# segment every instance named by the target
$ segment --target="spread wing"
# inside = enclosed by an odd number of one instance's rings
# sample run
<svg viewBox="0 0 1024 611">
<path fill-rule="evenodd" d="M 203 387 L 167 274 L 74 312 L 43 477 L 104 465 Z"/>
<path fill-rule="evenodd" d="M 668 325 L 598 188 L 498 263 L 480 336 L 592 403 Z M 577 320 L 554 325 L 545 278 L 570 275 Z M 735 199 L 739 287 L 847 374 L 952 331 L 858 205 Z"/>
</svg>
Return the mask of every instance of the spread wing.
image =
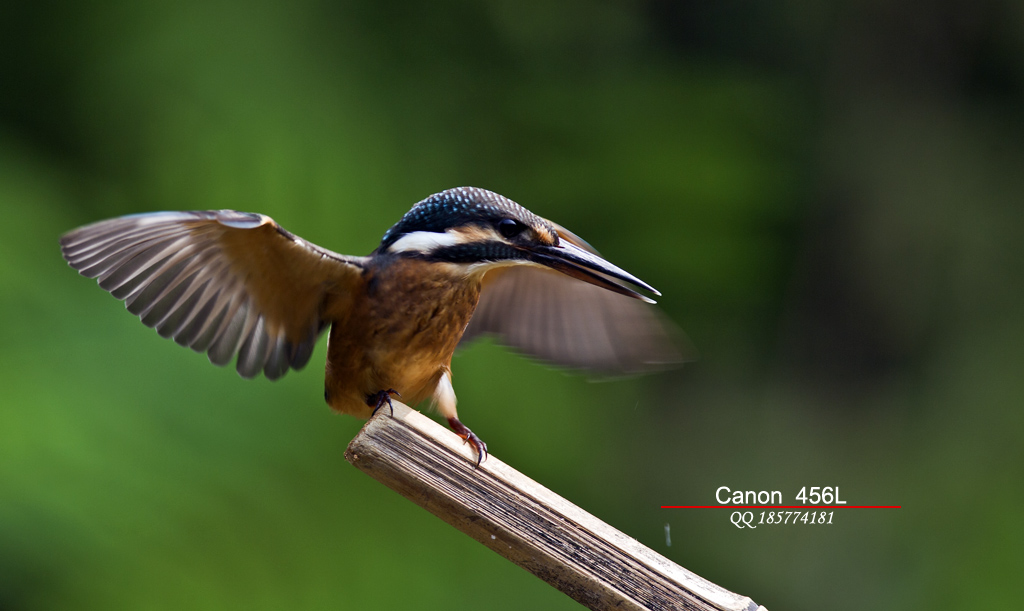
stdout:
<svg viewBox="0 0 1024 611">
<path fill-rule="evenodd" d="M 268 379 L 277 379 L 290 368 L 299 369 L 308 362 L 317 338 L 327 323 L 321 319 L 321 308 L 327 291 L 342 291 L 359 281 L 365 259 L 340 255 L 309 243 L 283 229 L 267 216 L 228 210 L 213 211 L 163 212 L 126 216 L 85 226 L 65 234 L 60 241 L 64 258 L 84 276 L 97 279 L 100 286 L 125 303 L 128 310 L 163 336 L 208 355 L 212 363 L 224 365 L 237 355 L 237 372 L 248 379 L 263 371 Z"/>
<path fill-rule="evenodd" d="M 498 342 L 525 354 L 556 365 L 606 374 L 630 374 L 666 368 L 687 360 L 676 346 L 683 342 L 682 334 L 653 307 L 642 302 L 544 268 L 518 266 L 492 269 L 485 276 L 480 301 L 461 341 L 461 346 L 484 334 L 494 334 Z M 585 241 L 556 225 L 561 238 L 597 254 Z"/>
</svg>

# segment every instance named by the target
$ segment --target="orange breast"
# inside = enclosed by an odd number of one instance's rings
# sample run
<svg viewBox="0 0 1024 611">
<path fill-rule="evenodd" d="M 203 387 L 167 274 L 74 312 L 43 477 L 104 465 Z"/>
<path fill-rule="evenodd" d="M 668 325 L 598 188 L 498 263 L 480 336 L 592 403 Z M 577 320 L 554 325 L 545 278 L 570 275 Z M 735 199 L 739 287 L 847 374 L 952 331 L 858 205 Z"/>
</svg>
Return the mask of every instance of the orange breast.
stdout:
<svg viewBox="0 0 1024 611">
<path fill-rule="evenodd" d="M 431 264 L 418 260 L 396 258 L 368 271 L 367 281 L 357 294 L 328 301 L 326 316 L 332 323 L 328 352 L 325 387 L 328 403 L 333 409 L 360 417 L 369 417 L 373 409 L 366 404 L 367 397 L 382 390 L 394 389 L 401 393 L 403 402 L 414 405 L 432 394 L 440 376 L 446 368 L 478 302 L 480 291 L 480 280 L 463 277 L 449 266 Z"/>
</svg>

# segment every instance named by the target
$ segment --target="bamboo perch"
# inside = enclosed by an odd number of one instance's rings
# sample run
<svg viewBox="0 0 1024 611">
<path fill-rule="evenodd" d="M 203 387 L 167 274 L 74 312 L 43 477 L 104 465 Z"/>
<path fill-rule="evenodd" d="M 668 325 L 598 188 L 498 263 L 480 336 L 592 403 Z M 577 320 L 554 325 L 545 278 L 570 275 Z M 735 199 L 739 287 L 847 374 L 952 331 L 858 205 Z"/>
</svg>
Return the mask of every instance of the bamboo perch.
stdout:
<svg viewBox="0 0 1024 611">
<path fill-rule="evenodd" d="M 642 610 L 688 609 L 727 611 L 766 611 L 748 598 L 737 595 L 690 572 L 577 507 L 491 456 L 478 468 L 471 447 L 438 423 L 396 401 L 392 418 L 386 408 L 368 422 L 349 445 L 345 456 L 352 464 L 506 558 L 534 574 L 591 609 Z"/>
</svg>

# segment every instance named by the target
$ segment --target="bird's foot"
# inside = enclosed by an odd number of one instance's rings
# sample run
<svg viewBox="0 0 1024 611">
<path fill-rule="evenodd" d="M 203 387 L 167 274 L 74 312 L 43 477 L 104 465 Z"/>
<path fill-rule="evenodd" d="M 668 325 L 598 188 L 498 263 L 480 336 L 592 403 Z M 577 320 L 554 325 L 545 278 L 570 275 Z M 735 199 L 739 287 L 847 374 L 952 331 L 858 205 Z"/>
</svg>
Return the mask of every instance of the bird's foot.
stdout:
<svg viewBox="0 0 1024 611">
<path fill-rule="evenodd" d="M 393 406 L 391 400 L 391 394 L 401 398 L 401 394 L 392 388 L 387 390 L 382 390 L 367 397 L 367 405 L 374 407 L 371 417 L 377 413 L 385 404 L 390 408 L 390 414 L 393 418 Z"/>
<path fill-rule="evenodd" d="M 477 466 L 488 457 L 487 446 L 478 436 L 456 418 L 452 417 L 447 419 L 450 427 L 454 432 L 466 442 L 470 443 L 476 451 L 478 455 Z"/>
</svg>

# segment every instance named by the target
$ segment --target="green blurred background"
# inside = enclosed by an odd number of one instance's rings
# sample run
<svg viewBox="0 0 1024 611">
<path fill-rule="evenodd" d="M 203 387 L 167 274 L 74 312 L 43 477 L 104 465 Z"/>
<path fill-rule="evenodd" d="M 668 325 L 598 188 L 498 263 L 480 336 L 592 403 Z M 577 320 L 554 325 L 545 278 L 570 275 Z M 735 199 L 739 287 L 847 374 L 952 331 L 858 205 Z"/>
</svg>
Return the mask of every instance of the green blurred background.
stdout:
<svg viewBox="0 0 1024 611">
<path fill-rule="evenodd" d="M 680 370 L 646 378 L 596 383 L 540 366 L 488 344 L 476 345 L 453 364 L 462 418 L 489 443 L 495 455 L 682 565 L 771 609 L 917 609 L 1009 606 L 1017 601 L 1024 558 L 1024 375 L 1024 255 L 1024 4 L 1010 0 L 944 0 L 936 3 L 575 0 L 555 3 L 502 0 L 423 3 L 191 0 L 163 4 L 109 1 L 4 2 L 0 15 L 0 375 L 0 609 L 573 609 L 576 603 L 355 470 L 342 456 L 362 422 L 331 413 L 322 400 L 323 341 L 309 367 L 278 382 L 246 381 L 157 336 L 61 261 L 56 238 L 74 226 L 117 215 L 150 210 L 228 208 L 264 212 L 306 239 L 344 253 L 365 254 L 412 203 L 443 188 L 470 184 L 498 191 L 585 237 L 610 259 L 661 289 L 661 307 L 688 333 L 701 359 Z M 734 529 L 724 510 L 661 510 L 662 504 L 708 504 L 719 486 L 783 492 L 788 503 L 802 486 L 837 486 L 850 504 L 903 504 L 902 510 L 840 510 L 831 525 Z"/>
</svg>

